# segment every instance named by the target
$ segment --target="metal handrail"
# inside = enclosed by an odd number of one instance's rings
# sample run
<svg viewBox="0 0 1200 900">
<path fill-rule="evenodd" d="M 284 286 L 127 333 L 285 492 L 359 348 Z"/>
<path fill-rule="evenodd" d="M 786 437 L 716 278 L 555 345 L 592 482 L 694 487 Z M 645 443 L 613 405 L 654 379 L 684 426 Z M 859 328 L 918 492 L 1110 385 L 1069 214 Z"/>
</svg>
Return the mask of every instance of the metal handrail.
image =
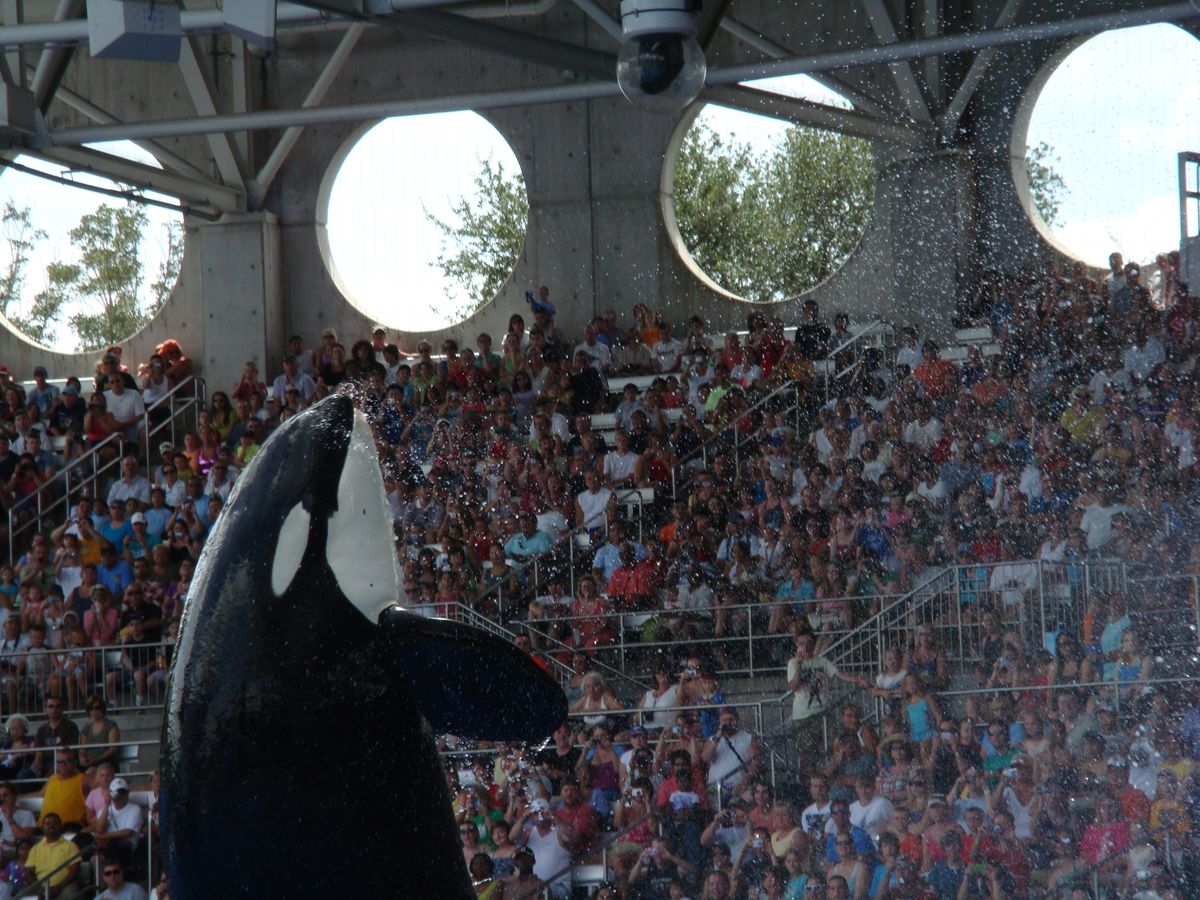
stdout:
<svg viewBox="0 0 1200 900">
<path fill-rule="evenodd" d="M 34 528 L 40 531 L 45 527 L 45 519 L 62 506 L 69 512 L 72 494 L 82 485 L 91 483 L 94 494 L 99 478 L 119 466 L 125 440 L 119 432 L 110 435 L 72 460 L 19 504 L 21 509 L 10 509 L 8 513 L 8 560 L 14 561 L 17 535 Z M 143 412 L 143 427 L 148 443 L 152 436 L 169 426 L 174 436 L 175 421 L 198 403 L 202 403 L 204 395 L 204 380 L 198 376 L 188 376 Z M 172 411 L 163 423 L 150 428 L 150 414 L 165 407 Z M 23 522 L 14 522 L 17 513 L 28 507 L 31 498 L 35 498 L 36 514 Z M 179 392 L 189 386 L 196 390 L 177 411 L 174 401 Z M 118 450 L 116 457 L 103 465 L 98 464 L 103 448 L 116 446 Z M 153 456 L 147 451 L 147 477 L 152 474 Z M 72 473 L 83 475 L 76 487 L 72 486 Z M 90 466 L 90 474 L 83 473 Z"/>
<path fill-rule="evenodd" d="M 77 854 L 54 868 L 45 875 L 40 877 L 33 883 L 21 889 L 16 896 L 23 898 L 28 898 L 36 896 L 49 900 L 54 896 L 51 887 L 51 880 L 64 870 L 76 865 L 82 866 L 82 864 L 89 861 L 95 854 L 95 846 L 87 846 L 85 847 L 77 847 Z M 63 835 L 60 840 L 70 840 Z"/>
</svg>

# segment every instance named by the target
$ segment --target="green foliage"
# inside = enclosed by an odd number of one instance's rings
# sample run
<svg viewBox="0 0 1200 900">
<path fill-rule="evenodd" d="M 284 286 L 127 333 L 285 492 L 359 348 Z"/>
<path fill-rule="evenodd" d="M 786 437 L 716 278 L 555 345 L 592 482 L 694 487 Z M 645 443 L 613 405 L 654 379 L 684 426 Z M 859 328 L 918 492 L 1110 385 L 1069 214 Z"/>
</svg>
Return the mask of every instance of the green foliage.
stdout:
<svg viewBox="0 0 1200 900">
<path fill-rule="evenodd" d="M 136 204 L 119 207 L 104 204 L 92 213 L 85 214 L 69 235 L 79 257 L 78 263 L 52 263 L 47 269 L 50 285 L 36 298 L 60 310 L 68 304 L 77 309 L 69 315 L 68 323 L 79 339 L 79 350 L 96 349 L 111 341 L 126 338 L 149 322 L 149 315 L 142 309 L 139 296 L 143 281 L 140 247 L 142 232 L 149 222 L 144 209 Z"/>
<path fill-rule="evenodd" d="M 168 299 L 179 276 L 184 250 L 184 235 L 181 223 L 174 221 L 167 224 L 165 229 L 166 245 L 166 254 L 160 263 L 156 277 L 151 286 L 154 303 L 153 309 L 148 311 L 148 315 L 152 318 Z"/>
<path fill-rule="evenodd" d="M 721 287 L 749 301 L 770 302 L 796 296 L 829 278 L 857 246 L 869 220 L 875 180 L 873 157 L 867 141 L 821 130 L 792 126 L 777 146 L 758 154 L 735 140 L 727 141 L 699 121 L 687 132 L 674 172 L 674 209 L 681 235 L 696 264 Z"/>
<path fill-rule="evenodd" d="M 528 201 L 523 180 L 519 173 L 507 175 L 502 164 L 483 159 L 480 171 L 474 179 L 475 197 L 461 197 L 450 207 L 458 223 L 444 222 L 426 210 L 426 216 L 442 233 L 442 248 L 436 262 L 446 278 L 460 285 L 468 295 L 468 303 L 457 312 L 464 317 L 493 299 L 509 276 L 523 248 L 528 214 Z"/>
<path fill-rule="evenodd" d="M 1035 146 L 1026 147 L 1025 168 L 1032 201 L 1035 209 L 1045 224 L 1049 226 L 1060 224 L 1060 213 L 1062 201 L 1070 192 L 1061 176 L 1054 167 L 1059 160 L 1053 149 L 1046 142 L 1040 142 Z"/>
<path fill-rule="evenodd" d="M 0 313 L 6 317 L 18 328 L 35 340 L 43 340 L 49 323 L 40 316 L 37 306 L 25 316 L 18 315 L 17 309 L 23 296 L 26 282 L 25 275 L 31 252 L 36 243 L 47 238 L 46 232 L 33 226 L 30 207 L 19 208 L 9 199 L 5 204 L 0 223 L 9 251 L 9 261 L 0 278 Z"/>
<path fill-rule="evenodd" d="M 47 265 L 47 287 L 36 294 L 27 312 L 18 313 L 24 298 L 25 272 L 34 245 L 48 236 L 33 226 L 29 208 L 18 209 L 9 201 L 0 219 L 9 248 L 9 265 L 0 275 L 0 312 L 35 342 L 50 343 L 55 327 L 65 314 L 81 350 L 95 349 L 127 338 L 145 325 L 164 303 L 178 278 L 184 249 L 183 228 L 176 221 L 165 227 L 166 254 L 149 289 L 152 301 L 148 309 L 143 306 L 142 296 L 145 280 L 140 248 L 149 221 L 143 207 L 135 203 L 122 206 L 102 205 L 84 217 L 68 234 L 78 258 L 73 261 L 56 260 Z"/>
</svg>

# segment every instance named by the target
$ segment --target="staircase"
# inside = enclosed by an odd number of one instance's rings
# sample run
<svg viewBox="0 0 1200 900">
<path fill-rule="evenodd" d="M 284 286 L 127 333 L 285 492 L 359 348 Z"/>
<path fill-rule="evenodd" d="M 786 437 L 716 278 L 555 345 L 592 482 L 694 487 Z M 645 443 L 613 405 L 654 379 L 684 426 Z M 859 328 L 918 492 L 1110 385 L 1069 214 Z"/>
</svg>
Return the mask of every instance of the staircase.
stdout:
<svg viewBox="0 0 1200 900">
<path fill-rule="evenodd" d="M 115 433 L 72 459 L 48 481 L 7 511 L 7 560 L 14 561 L 36 532 L 44 532 L 61 524 L 81 492 L 86 490 L 93 496 L 101 496 L 108 482 L 118 477 L 121 457 L 131 450 L 137 451 Z M 189 376 L 144 412 L 139 438 L 145 452 L 145 474 L 151 478 L 156 460 L 153 450 L 161 441 L 167 440 L 179 447 L 181 433 L 195 428 L 199 412 L 206 404 L 205 382 L 201 377 Z"/>
</svg>

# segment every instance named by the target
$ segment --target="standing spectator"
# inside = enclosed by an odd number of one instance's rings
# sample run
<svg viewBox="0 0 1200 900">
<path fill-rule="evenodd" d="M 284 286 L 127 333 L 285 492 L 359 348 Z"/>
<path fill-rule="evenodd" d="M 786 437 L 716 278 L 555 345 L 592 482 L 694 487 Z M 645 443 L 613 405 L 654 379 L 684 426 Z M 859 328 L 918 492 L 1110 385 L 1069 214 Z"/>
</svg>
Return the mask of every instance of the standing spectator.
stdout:
<svg viewBox="0 0 1200 900">
<path fill-rule="evenodd" d="M 300 370 L 296 355 L 289 353 L 282 358 L 283 373 L 275 378 L 272 388 L 272 396 L 281 409 L 287 404 L 287 390 L 292 389 L 297 390 L 305 407 L 311 402 L 316 392 L 316 385 L 311 377 Z"/>
<path fill-rule="evenodd" d="M 827 354 L 831 331 L 829 327 L 820 321 L 818 303 L 813 300 L 806 300 L 803 305 L 803 314 L 804 320 L 797 328 L 795 335 L 795 344 L 805 358 L 809 360 L 824 359 Z"/>
<path fill-rule="evenodd" d="M 739 714 L 735 708 L 726 706 L 720 709 L 718 731 L 701 748 L 701 760 L 708 769 L 708 783 L 720 792 L 735 791 L 749 779 L 753 779 L 758 770 L 759 743 L 756 736 L 742 727 Z"/>
<path fill-rule="evenodd" d="M 135 443 L 142 425 L 145 406 L 141 393 L 135 388 L 128 388 L 122 378 L 114 377 L 109 380 L 109 387 L 103 394 L 106 405 L 106 411 L 103 424 L 110 433 L 120 433 L 125 441 Z"/>
<path fill-rule="evenodd" d="M 797 751 L 801 764 L 813 765 L 822 740 L 822 717 L 829 704 L 830 679 L 836 678 L 866 688 L 871 687 L 865 678 L 844 673 L 826 657 L 816 654 L 816 635 L 802 626 L 794 626 L 795 655 L 787 663 L 787 684 L 793 695 L 792 716 L 797 744 Z"/>
<path fill-rule="evenodd" d="M 43 416 L 48 416 L 52 409 L 58 401 L 60 392 L 57 387 L 47 382 L 48 375 L 47 368 L 38 365 L 33 371 L 33 375 L 35 383 L 34 387 L 28 391 L 26 400 L 37 404 Z"/>
</svg>

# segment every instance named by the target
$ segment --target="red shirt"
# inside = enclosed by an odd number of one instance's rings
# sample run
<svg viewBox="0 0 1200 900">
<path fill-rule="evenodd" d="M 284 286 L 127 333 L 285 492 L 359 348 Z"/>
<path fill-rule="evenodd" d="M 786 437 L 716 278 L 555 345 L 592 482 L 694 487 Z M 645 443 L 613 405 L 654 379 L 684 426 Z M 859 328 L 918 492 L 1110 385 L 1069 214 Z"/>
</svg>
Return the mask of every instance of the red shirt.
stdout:
<svg viewBox="0 0 1200 900">
<path fill-rule="evenodd" d="M 984 837 L 980 845 L 979 856 L 1002 871 L 1007 871 L 1014 880 L 1017 892 L 1022 892 L 1028 887 L 1030 875 L 1030 864 L 1021 847 L 1014 842 L 1000 842 L 990 835 Z"/>
<path fill-rule="evenodd" d="M 692 774 L 692 786 L 689 790 L 680 786 L 673 774 L 659 785 L 655 799 L 655 806 L 660 809 L 674 806 L 676 802 L 682 805 L 690 805 L 694 803 L 692 796 L 698 797 L 699 806 L 703 811 L 708 808 L 707 795 L 705 781 L 698 768 L 693 765 Z M 673 800 L 674 795 L 679 795 L 677 800 Z"/>
<path fill-rule="evenodd" d="M 921 384 L 930 399 L 939 399 L 953 392 L 958 383 L 958 375 L 957 366 L 946 360 L 936 359 L 919 363 L 913 374 L 915 379 Z"/>
<path fill-rule="evenodd" d="M 561 805 L 554 812 L 556 820 L 574 829 L 575 838 L 572 844 L 573 851 L 577 852 L 590 850 L 595 842 L 598 831 L 598 815 L 593 807 L 586 802 L 581 801 L 576 807 L 571 808 Z"/>
</svg>

